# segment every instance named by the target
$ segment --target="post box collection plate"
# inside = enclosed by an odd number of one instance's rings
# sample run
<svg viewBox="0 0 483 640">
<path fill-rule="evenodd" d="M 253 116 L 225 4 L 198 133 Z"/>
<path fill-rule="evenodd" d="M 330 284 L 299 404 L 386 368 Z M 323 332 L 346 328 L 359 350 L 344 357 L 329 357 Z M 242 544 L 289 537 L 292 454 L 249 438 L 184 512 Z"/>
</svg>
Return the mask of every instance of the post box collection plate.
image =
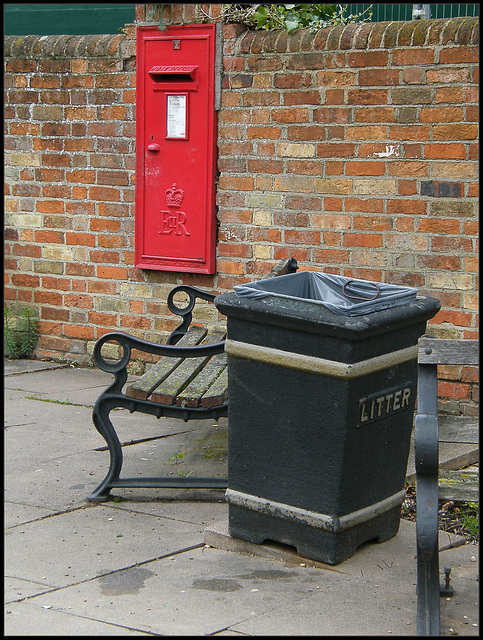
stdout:
<svg viewBox="0 0 483 640">
<path fill-rule="evenodd" d="M 210 274 L 215 272 L 216 227 L 215 206 L 216 145 L 216 114 L 214 102 L 215 24 L 170 26 L 161 32 L 158 27 L 137 27 L 136 121 L 136 162 L 135 263 L 137 268 Z"/>
</svg>

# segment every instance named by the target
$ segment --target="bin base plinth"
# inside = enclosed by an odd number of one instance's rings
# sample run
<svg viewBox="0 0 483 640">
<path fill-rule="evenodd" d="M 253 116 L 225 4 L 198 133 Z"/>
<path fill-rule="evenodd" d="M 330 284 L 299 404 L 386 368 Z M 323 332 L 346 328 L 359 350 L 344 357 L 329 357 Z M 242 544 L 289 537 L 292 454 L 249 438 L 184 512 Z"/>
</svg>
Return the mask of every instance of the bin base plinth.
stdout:
<svg viewBox="0 0 483 640">
<path fill-rule="evenodd" d="M 279 542 L 296 548 L 298 554 L 304 558 L 332 565 L 338 564 L 352 557 L 361 545 L 370 541 L 381 543 L 395 536 L 399 529 L 401 513 L 401 506 L 396 507 L 367 521 L 354 526 L 348 529 L 334 533 L 326 531 L 300 523 L 286 521 L 276 517 L 232 505 L 229 505 L 229 532 L 231 536 L 257 544 L 262 544 L 267 541 Z"/>
</svg>

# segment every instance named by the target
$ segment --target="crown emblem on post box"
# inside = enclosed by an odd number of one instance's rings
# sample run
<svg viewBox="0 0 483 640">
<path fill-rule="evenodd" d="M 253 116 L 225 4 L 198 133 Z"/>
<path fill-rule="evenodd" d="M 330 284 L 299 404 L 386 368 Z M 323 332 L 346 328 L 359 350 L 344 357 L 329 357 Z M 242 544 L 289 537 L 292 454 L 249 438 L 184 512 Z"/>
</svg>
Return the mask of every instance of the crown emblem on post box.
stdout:
<svg viewBox="0 0 483 640">
<path fill-rule="evenodd" d="M 177 187 L 176 183 L 173 183 L 172 187 L 167 189 L 165 193 L 166 197 L 167 207 L 180 207 L 184 197 L 184 190 Z"/>
</svg>

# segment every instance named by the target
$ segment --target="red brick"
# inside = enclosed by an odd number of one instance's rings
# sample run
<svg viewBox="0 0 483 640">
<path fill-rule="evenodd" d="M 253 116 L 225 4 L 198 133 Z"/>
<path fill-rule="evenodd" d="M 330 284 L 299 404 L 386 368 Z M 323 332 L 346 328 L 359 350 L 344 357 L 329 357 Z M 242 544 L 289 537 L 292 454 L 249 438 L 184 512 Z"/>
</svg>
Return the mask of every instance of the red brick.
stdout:
<svg viewBox="0 0 483 640">
<path fill-rule="evenodd" d="M 86 340 L 93 340 L 95 337 L 95 332 L 93 327 L 86 326 L 77 324 L 63 324 L 63 332 L 66 337 L 68 337 Z"/>
<path fill-rule="evenodd" d="M 351 176 L 381 176 L 385 174 L 386 167 L 384 161 L 376 161 L 372 162 L 364 161 L 348 161 L 346 164 L 346 175 Z"/>
<path fill-rule="evenodd" d="M 340 105 L 345 103 L 345 93 L 343 89 L 325 89 L 325 105 Z"/>
<path fill-rule="evenodd" d="M 69 310 L 65 309 L 61 309 L 54 307 L 49 307 L 44 305 L 40 311 L 40 318 L 47 320 L 52 320 L 60 322 L 65 322 L 69 320 L 70 315 Z"/>
<path fill-rule="evenodd" d="M 121 315 L 120 320 L 120 326 L 123 327 L 142 329 L 151 329 L 151 321 L 148 317 L 144 316 L 134 315 L 136 316 Z"/>
<path fill-rule="evenodd" d="M 312 81 L 311 77 L 309 73 L 286 73 L 282 74 L 274 74 L 274 87 L 281 89 L 301 89 L 310 86 Z"/>
<path fill-rule="evenodd" d="M 97 235 L 97 247 L 111 248 L 126 247 L 127 243 L 127 238 L 123 235 Z"/>
<path fill-rule="evenodd" d="M 336 246 L 340 246 L 341 244 L 341 233 L 329 232 L 324 232 L 323 235 L 323 242 L 324 246 L 329 246 L 331 247 Z"/>
<path fill-rule="evenodd" d="M 219 182 L 219 187 L 222 189 L 227 189 L 249 191 L 254 191 L 254 178 L 251 176 L 221 176 Z"/>
<path fill-rule="evenodd" d="M 456 311 L 448 310 L 441 309 L 438 313 L 438 321 L 441 323 L 446 322 L 462 327 L 470 327 L 472 323 L 472 314 L 460 311 Z"/>
<path fill-rule="evenodd" d="M 442 144 L 426 144 L 423 148 L 425 158 L 430 159 L 465 159 L 466 153 L 465 145 L 461 143 L 444 143 Z"/>
<path fill-rule="evenodd" d="M 226 243 L 218 243 L 218 252 L 220 256 L 226 257 L 251 258 L 253 255 L 253 250 L 251 245 L 243 244 L 240 243 L 235 245 Z M 255 241 L 257 239 L 251 238 Z"/>
<path fill-rule="evenodd" d="M 63 185 L 57 185 L 54 184 L 50 185 L 44 185 L 42 188 L 42 197 L 61 199 L 68 200 L 71 196 L 71 187 Z"/>
<path fill-rule="evenodd" d="M 395 119 L 396 111 L 394 107 L 373 107 L 366 108 L 359 108 L 354 111 L 354 122 L 374 122 L 378 123 L 387 122 L 393 123 Z"/>
<path fill-rule="evenodd" d="M 478 125 L 474 124 L 441 124 L 433 126 L 433 140 L 473 140 L 478 138 Z"/>
<path fill-rule="evenodd" d="M 421 215 L 425 215 L 427 211 L 427 202 L 418 200 L 395 200 L 390 200 L 387 204 L 387 214 Z"/>
<path fill-rule="evenodd" d="M 104 201 L 110 203 L 115 202 L 119 202 L 121 198 L 120 195 L 120 190 L 110 187 L 100 187 L 94 186 L 89 188 L 89 198 L 93 200 Z"/>
<path fill-rule="evenodd" d="M 400 177 L 406 176 L 415 177 L 427 177 L 429 169 L 427 162 L 419 162 L 411 160 L 407 161 L 392 160 L 392 161 L 388 163 L 388 171 L 389 175 Z"/>
<path fill-rule="evenodd" d="M 464 119 L 462 106 L 457 106 L 443 107 L 421 107 L 419 119 L 420 122 L 425 122 L 438 123 L 443 122 L 447 123 L 452 122 L 459 122 Z"/>
<path fill-rule="evenodd" d="M 129 206 L 126 204 L 106 202 L 100 202 L 98 206 L 98 211 L 99 215 L 109 217 L 127 217 L 129 214 Z"/>
<path fill-rule="evenodd" d="M 221 273 L 235 275 L 243 275 L 243 263 L 235 260 L 217 259 L 217 270 Z"/>
<path fill-rule="evenodd" d="M 431 127 L 424 125 L 410 125 L 404 126 L 397 125 L 395 126 L 391 126 L 389 132 L 389 138 L 394 141 L 398 141 L 398 142 L 407 140 L 416 141 L 422 141 L 424 142 L 430 139 Z"/>
<path fill-rule="evenodd" d="M 392 69 L 367 69 L 359 71 L 359 86 L 395 86 L 399 84 L 399 71 Z"/>
<path fill-rule="evenodd" d="M 316 246 L 320 245 L 321 239 L 321 235 L 319 231 L 301 230 L 286 230 L 284 236 L 285 242 L 289 244 L 316 245 Z"/>
<path fill-rule="evenodd" d="M 51 305 L 62 306 L 62 295 L 59 293 L 51 291 L 46 291 L 38 290 L 34 292 L 34 299 L 36 303 L 45 304 Z"/>
<path fill-rule="evenodd" d="M 114 314 L 100 313 L 92 311 L 88 313 L 88 321 L 93 324 L 105 326 L 112 327 L 116 326 L 116 322 L 117 318 Z"/>
<path fill-rule="evenodd" d="M 419 48 L 397 49 L 392 50 L 392 62 L 393 66 L 419 65 L 417 66 L 434 64 L 435 50 L 432 48 L 425 48 L 417 47 Z"/>
<path fill-rule="evenodd" d="M 446 236 L 437 236 L 431 239 L 431 247 L 434 252 L 446 252 L 451 254 L 461 251 L 471 253 L 473 250 L 473 240 L 464 236 L 460 236 L 455 238 L 451 238 Z"/>
<path fill-rule="evenodd" d="M 285 92 L 283 95 L 283 104 L 286 106 L 303 105 L 307 104 L 314 105 L 320 104 L 321 102 L 320 92 L 316 90 L 312 90 L 310 91 L 297 91 Z"/>
<path fill-rule="evenodd" d="M 87 283 L 87 290 L 91 293 L 109 295 L 116 295 L 118 292 L 117 285 L 114 281 L 96 280 L 88 280 Z"/>
<path fill-rule="evenodd" d="M 335 142 L 331 143 L 319 143 L 317 146 L 317 153 L 318 157 L 328 158 L 341 157 L 352 157 L 355 155 L 355 151 L 356 147 L 355 144 L 343 142 L 340 143 Z"/>
<path fill-rule="evenodd" d="M 309 111 L 305 108 L 294 108 L 290 109 L 272 109 L 272 120 L 276 122 L 284 123 L 307 122 L 309 121 Z"/>
<path fill-rule="evenodd" d="M 120 230 L 121 224 L 119 220 L 113 220 L 101 218 L 91 218 L 89 224 L 90 230 L 94 232 L 99 231 L 109 231 L 116 232 Z"/>
<path fill-rule="evenodd" d="M 287 139 L 291 141 L 301 141 L 299 142 L 308 141 L 317 141 L 324 138 L 326 129 L 324 126 L 316 125 L 308 125 L 306 126 L 289 126 L 287 129 Z"/>
<path fill-rule="evenodd" d="M 354 230 L 365 231 L 387 231 L 393 229 L 393 218 L 384 217 L 380 216 L 354 216 Z"/>
<path fill-rule="evenodd" d="M 46 230 L 39 230 L 35 232 L 35 241 L 40 244 L 51 243 L 64 243 L 64 233 L 62 232 Z"/>
<path fill-rule="evenodd" d="M 13 247 L 13 254 L 16 256 L 24 256 L 28 257 L 41 258 L 41 247 L 34 245 L 25 245 L 15 244 Z"/>
<path fill-rule="evenodd" d="M 398 195 L 403 195 L 407 196 L 412 195 L 417 195 L 417 180 L 398 180 Z"/>
<path fill-rule="evenodd" d="M 387 105 L 389 102 L 388 95 L 389 93 L 387 89 L 353 89 L 348 91 L 347 103 L 353 105 Z"/>
<path fill-rule="evenodd" d="M 461 258 L 454 256 L 432 255 L 424 255 L 422 256 L 418 256 L 416 266 L 420 268 L 426 268 L 445 271 L 459 271 L 461 268 Z"/>
<path fill-rule="evenodd" d="M 443 48 L 440 53 L 440 64 L 456 64 L 461 63 L 466 64 L 479 62 L 479 52 L 478 47 L 466 47 L 458 46 L 460 47 L 448 48 Z"/>
<path fill-rule="evenodd" d="M 64 294 L 64 306 L 71 307 L 89 309 L 93 309 L 93 301 L 92 297 L 88 295 L 72 294 Z"/>
<path fill-rule="evenodd" d="M 26 274 L 15 274 L 15 273 L 11 275 L 11 283 L 17 287 L 22 287 L 37 288 L 40 284 L 40 279 L 38 276 L 34 276 Z"/>
<path fill-rule="evenodd" d="M 367 234 L 345 233 L 343 237 L 343 245 L 351 247 L 365 247 L 370 248 L 381 247 L 383 244 L 383 236 L 379 234 Z"/>
<path fill-rule="evenodd" d="M 281 135 L 281 131 L 279 127 L 269 126 L 251 126 L 247 128 L 247 139 L 279 139 Z"/>
<path fill-rule="evenodd" d="M 111 280 L 127 280 L 127 269 L 120 267 L 105 267 L 101 265 L 97 267 L 96 274 L 98 278 L 103 278 Z"/>
<path fill-rule="evenodd" d="M 78 232 L 66 232 L 65 237 L 65 241 L 66 245 L 72 245 L 93 247 L 96 245 L 95 238 L 93 234 Z"/>
<path fill-rule="evenodd" d="M 319 264 L 325 265 L 336 264 L 344 264 L 348 262 L 350 257 L 350 253 L 346 250 L 330 249 L 314 249 L 313 254 L 314 260 Z"/>
<path fill-rule="evenodd" d="M 67 278 L 60 278 L 49 276 L 42 276 L 42 287 L 46 289 L 58 290 L 62 291 L 66 291 L 70 290 L 71 280 Z"/>
<path fill-rule="evenodd" d="M 349 66 L 354 67 L 362 67 L 385 66 L 388 62 L 388 51 L 352 51 L 347 54 L 347 61 Z"/>
<path fill-rule="evenodd" d="M 420 221 L 418 227 L 417 231 L 424 233 L 437 233 L 458 234 L 460 225 L 458 220 L 454 220 L 431 218 L 425 218 Z"/>
<path fill-rule="evenodd" d="M 327 123 L 327 124 L 332 123 L 348 123 L 350 120 L 350 113 L 348 108 L 334 107 L 322 107 L 314 110 L 313 114 L 314 122 Z"/>
</svg>

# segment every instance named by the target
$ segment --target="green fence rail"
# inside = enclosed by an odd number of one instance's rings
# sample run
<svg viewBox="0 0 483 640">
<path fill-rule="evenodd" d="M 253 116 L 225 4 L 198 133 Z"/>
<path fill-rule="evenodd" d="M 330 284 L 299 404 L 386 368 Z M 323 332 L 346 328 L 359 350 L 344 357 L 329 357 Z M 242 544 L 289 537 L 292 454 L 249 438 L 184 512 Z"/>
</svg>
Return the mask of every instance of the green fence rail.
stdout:
<svg viewBox="0 0 483 640">
<path fill-rule="evenodd" d="M 4 4 L 4 35 L 78 35 L 115 34 L 127 24 L 135 22 L 135 4 L 50 4 L 40 3 L 38 4 Z"/>
<path fill-rule="evenodd" d="M 4 35 L 61 35 L 115 34 L 127 24 L 135 22 L 135 4 L 47 4 L 43 3 L 33 4 L 14 4 L 6 3 L 4 7 Z M 389 21 L 403 21 L 412 20 L 414 4 L 348 4 L 347 14 L 361 13 L 372 6 L 372 22 Z M 444 18 L 474 16 L 479 16 L 479 4 L 430 4 L 431 18 Z"/>
<path fill-rule="evenodd" d="M 372 22 L 393 21 L 405 21 L 412 20 L 413 9 L 416 5 L 410 4 L 372 4 L 371 13 L 372 11 Z M 431 19 L 461 17 L 472 17 L 479 16 L 479 4 L 430 4 Z M 370 7 L 371 4 L 348 4 L 346 14 L 354 14 L 361 13 Z"/>
</svg>

